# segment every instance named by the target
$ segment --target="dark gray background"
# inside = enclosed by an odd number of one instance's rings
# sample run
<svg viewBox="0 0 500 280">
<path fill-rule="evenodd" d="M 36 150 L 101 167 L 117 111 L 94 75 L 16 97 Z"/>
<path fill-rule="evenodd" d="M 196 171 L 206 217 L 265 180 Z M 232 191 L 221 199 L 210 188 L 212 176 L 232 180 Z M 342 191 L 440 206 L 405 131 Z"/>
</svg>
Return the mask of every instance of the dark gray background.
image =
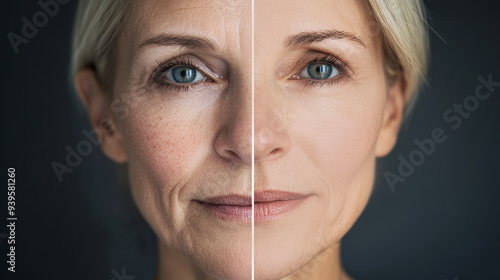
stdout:
<svg viewBox="0 0 500 280">
<path fill-rule="evenodd" d="M 426 1 L 430 15 L 430 24 L 443 40 L 431 31 L 431 57 L 428 84 L 423 90 L 414 114 L 404 125 L 397 147 L 389 156 L 379 161 L 374 192 L 365 212 L 343 241 L 343 262 L 348 271 L 357 279 L 500 279 L 500 188 L 499 170 L 500 146 L 500 87 L 454 130 L 443 119 L 444 112 L 474 93 L 480 76 L 492 74 L 493 80 L 500 81 L 500 72 L 498 4 L 487 0 L 469 1 Z M 113 270 L 121 274 L 123 268 L 137 279 L 150 279 L 155 267 L 156 245 L 151 232 L 131 205 L 125 189 L 116 182 L 116 166 L 105 158 L 96 147 L 71 174 L 65 174 L 63 183 L 59 183 L 50 165 L 54 161 L 64 162 L 68 145 L 73 148 L 85 138 L 80 130 L 90 128 L 69 88 L 68 69 L 70 38 L 76 2 L 61 6 L 59 12 L 25 45 L 19 46 L 19 53 L 15 54 L 7 38 L 8 32 L 21 33 L 23 15 L 30 19 L 40 8 L 35 1 L 10 1 L 2 4 L 0 53 L 2 65 L 0 75 L 2 136 L 1 155 L 1 169 L 6 182 L 8 167 L 16 167 L 17 181 L 16 273 L 7 273 L 7 240 L 0 237 L 0 271 L 1 279 L 113 279 Z M 413 140 L 429 138 L 434 128 L 443 128 L 448 138 L 402 183 L 398 183 L 393 193 L 382 175 L 387 171 L 397 173 L 400 155 L 406 158 L 416 147 Z M 6 233 L 7 183 L 0 190 L 0 233 Z"/>
</svg>

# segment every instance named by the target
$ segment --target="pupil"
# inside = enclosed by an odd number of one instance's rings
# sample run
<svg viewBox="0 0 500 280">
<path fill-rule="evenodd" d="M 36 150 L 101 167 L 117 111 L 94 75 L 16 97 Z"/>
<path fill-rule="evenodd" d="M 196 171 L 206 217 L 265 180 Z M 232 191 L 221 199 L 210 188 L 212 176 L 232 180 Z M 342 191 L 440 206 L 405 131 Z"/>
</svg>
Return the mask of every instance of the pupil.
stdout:
<svg viewBox="0 0 500 280">
<path fill-rule="evenodd" d="M 331 65 L 325 64 L 314 64 L 310 66 L 309 65 L 308 71 L 311 78 L 316 79 L 325 79 L 329 78 L 333 70 Z"/>
<path fill-rule="evenodd" d="M 174 69 L 173 70 L 173 78 L 175 82 L 180 83 L 188 83 L 193 82 L 196 77 L 196 71 L 197 70 L 192 67 L 182 66 L 183 67 L 178 67 Z"/>
</svg>

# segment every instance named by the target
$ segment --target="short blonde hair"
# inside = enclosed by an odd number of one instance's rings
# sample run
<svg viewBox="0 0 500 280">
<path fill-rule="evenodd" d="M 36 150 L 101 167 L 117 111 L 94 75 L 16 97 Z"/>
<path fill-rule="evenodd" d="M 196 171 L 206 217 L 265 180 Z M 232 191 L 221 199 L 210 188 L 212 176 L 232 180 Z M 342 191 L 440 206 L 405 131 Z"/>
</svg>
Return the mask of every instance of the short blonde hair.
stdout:
<svg viewBox="0 0 500 280">
<path fill-rule="evenodd" d="M 393 78 L 400 74 L 404 76 L 406 84 L 406 90 L 405 94 L 406 102 L 406 112 L 408 112 L 414 104 L 417 97 L 417 92 L 425 80 L 428 64 L 429 44 L 426 11 L 422 0 L 368 0 L 377 23 L 380 30 L 384 55 L 386 73 L 389 79 Z"/>
<path fill-rule="evenodd" d="M 411 107 L 417 96 L 416 92 L 424 81 L 427 68 L 428 46 L 428 35 L 425 8 L 422 0 L 365 0 L 370 6 L 381 36 L 385 63 L 385 70 L 388 78 L 394 77 L 398 74 L 402 74 L 405 78 L 406 86 L 405 98 L 407 107 Z M 114 79 L 114 68 L 116 60 L 117 38 L 126 15 L 130 0 L 80 0 L 78 7 L 73 37 L 72 64 L 72 72 L 73 78 L 78 70 L 88 67 L 95 70 L 97 78 L 103 87 L 109 89 Z"/>
<path fill-rule="evenodd" d="M 84 68 L 89 68 L 94 70 L 97 78 L 101 85 L 106 89 L 110 88 L 114 80 L 115 66 L 119 32 L 127 14 L 129 0 L 80 0 L 78 4 L 73 33 L 71 68 L 72 77 L 74 77 L 78 71 Z"/>
</svg>

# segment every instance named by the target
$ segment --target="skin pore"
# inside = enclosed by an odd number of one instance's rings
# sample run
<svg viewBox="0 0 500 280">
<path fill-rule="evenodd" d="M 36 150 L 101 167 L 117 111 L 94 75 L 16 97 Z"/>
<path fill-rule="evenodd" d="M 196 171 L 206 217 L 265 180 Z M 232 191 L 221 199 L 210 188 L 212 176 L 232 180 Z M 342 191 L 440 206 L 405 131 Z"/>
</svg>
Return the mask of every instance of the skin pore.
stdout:
<svg viewBox="0 0 500 280">
<path fill-rule="evenodd" d="M 77 74 L 76 81 L 84 98 L 88 95 L 87 107 L 93 124 L 106 117 L 113 117 L 116 126 L 114 135 L 107 135 L 102 147 L 105 153 L 114 160 L 128 162 L 131 191 L 138 208 L 159 238 L 159 261 L 156 279 L 251 279 L 251 224 L 222 219 L 205 210 L 200 202 L 214 196 L 233 194 L 251 197 L 251 70 L 251 1 L 210 1 L 159 1 L 149 0 L 133 2 L 120 33 L 117 54 L 116 75 L 111 93 L 103 91 L 96 82 L 92 71 L 84 70 Z M 172 69 L 186 65 L 197 71 L 195 82 L 181 84 L 172 82 Z M 119 100 L 119 112 L 110 111 L 115 100 Z"/>
<path fill-rule="evenodd" d="M 103 90 L 91 68 L 80 70 L 75 78 L 75 84 L 95 128 L 99 128 L 102 118 L 113 119 L 113 132 L 107 131 L 102 146 L 104 153 L 116 162 L 128 162 L 131 190 L 140 211 L 157 235 L 159 242 L 159 261 L 156 279 L 251 279 L 253 261 L 255 265 L 255 279 L 350 279 L 342 269 L 340 261 L 340 240 L 360 215 L 370 195 L 374 176 L 375 158 L 387 154 L 394 146 L 402 116 L 404 83 L 401 77 L 389 84 L 384 76 L 381 38 L 370 33 L 373 20 L 364 1 L 340 0 L 322 1 L 277 0 L 273 1 L 255 0 L 254 35 L 254 61 L 252 61 L 252 2 L 248 0 L 207 1 L 145 0 L 133 2 L 119 35 L 114 82 L 111 90 Z M 247 197 L 252 195 L 252 163 L 255 164 L 255 192 L 286 191 L 302 195 L 306 198 L 296 207 L 274 220 L 255 223 L 254 249 L 256 258 L 252 260 L 252 226 L 249 220 L 238 221 L 222 218 L 204 209 L 204 202 L 215 196 L 236 195 Z M 195 72 L 194 82 L 178 83 L 183 74 Z M 317 70 L 327 74 L 325 79 L 314 79 L 311 75 Z M 254 158 L 252 158 L 252 120 L 254 124 Z"/>
</svg>

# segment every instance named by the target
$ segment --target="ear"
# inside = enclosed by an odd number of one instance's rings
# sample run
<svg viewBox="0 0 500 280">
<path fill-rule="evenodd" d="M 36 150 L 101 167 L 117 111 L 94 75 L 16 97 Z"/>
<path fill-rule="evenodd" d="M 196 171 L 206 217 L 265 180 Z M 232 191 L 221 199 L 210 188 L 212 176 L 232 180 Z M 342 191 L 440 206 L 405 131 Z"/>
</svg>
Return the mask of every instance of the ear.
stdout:
<svg viewBox="0 0 500 280">
<path fill-rule="evenodd" d="M 389 89 L 385 107 L 382 126 L 376 145 L 375 155 L 378 157 L 383 157 L 390 153 L 396 144 L 397 138 L 402 121 L 405 102 L 404 91 L 405 93 L 406 85 L 405 80 L 402 74 L 399 74 L 395 81 L 391 84 Z"/>
<path fill-rule="evenodd" d="M 101 149 L 109 158 L 118 163 L 123 163 L 127 161 L 127 157 L 123 137 L 111 111 L 111 99 L 102 88 L 97 79 L 94 71 L 88 68 L 80 70 L 75 76 L 74 83 L 77 91 L 82 102 L 87 112 L 92 126 L 100 143 Z"/>
</svg>

